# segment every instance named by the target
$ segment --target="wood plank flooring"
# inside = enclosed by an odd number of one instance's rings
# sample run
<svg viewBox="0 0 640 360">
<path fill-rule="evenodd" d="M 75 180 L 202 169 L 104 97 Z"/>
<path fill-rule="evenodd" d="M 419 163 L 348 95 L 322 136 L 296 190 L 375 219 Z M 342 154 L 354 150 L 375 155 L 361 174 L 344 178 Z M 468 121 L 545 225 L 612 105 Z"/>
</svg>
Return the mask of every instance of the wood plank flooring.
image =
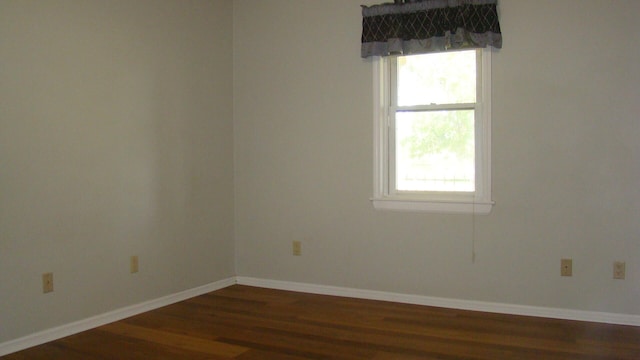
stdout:
<svg viewBox="0 0 640 360">
<path fill-rule="evenodd" d="M 1 360 L 38 359 L 92 360 L 97 359 L 238 359 L 242 360 L 263 359 L 371 359 L 375 360 L 404 359 L 551 359 L 640 359 L 640 327 L 612 325 L 485 313 L 299 293 L 236 285 L 217 291 L 0 358 Z"/>
</svg>

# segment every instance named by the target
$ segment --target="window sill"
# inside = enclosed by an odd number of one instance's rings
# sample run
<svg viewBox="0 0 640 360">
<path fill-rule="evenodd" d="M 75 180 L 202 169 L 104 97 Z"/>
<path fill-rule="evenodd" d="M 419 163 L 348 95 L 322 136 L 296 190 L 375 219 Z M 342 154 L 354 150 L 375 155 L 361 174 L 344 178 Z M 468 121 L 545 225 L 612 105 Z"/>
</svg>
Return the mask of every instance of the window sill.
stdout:
<svg viewBox="0 0 640 360">
<path fill-rule="evenodd" d="M 488 202 L 451 201 L 430 201 L 418 199 L 378 198 L 371 199 L 375 209 L 380 210 L 389 210 L 415 212 L 426 212 L 452 214 L 474 214 L 485 215 L 490 213 L 494 204 L 492 201 Z"/>
</svg>

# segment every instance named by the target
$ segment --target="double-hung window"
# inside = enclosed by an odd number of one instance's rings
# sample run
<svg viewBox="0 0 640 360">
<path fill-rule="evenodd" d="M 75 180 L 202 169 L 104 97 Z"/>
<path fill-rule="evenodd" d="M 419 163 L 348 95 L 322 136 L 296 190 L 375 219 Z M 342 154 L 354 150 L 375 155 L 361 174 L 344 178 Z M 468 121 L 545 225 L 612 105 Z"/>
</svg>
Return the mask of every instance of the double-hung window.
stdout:
<svg viewBox="0 0 640 360">
<path fill-rule="evenodd" d="M 374 143 L 374 187 L 373 205 L 378 209 L 438 212 L 449 213 L 489 213 L 493 204 L 491 198 L 491 161 L 490 146 L 491 124 L 490 107 L 491 51 L 487 49 L 472 49 L 415 55 L 380 57 L 375 60 L 374 69 L 375 136 Z"/>
</svg>

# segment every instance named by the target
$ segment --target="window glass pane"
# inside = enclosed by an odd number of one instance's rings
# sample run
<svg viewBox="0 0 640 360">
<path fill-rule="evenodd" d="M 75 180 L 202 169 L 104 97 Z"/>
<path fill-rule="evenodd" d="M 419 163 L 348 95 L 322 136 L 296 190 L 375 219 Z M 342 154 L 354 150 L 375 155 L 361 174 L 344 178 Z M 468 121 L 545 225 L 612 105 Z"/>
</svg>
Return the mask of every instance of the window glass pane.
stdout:
<svg viewBox="0 0 640 360">
<path fill-rule="evenodd" d="M 475 167 L 474 110 L 460 110 L 458 111 L 401 112 L 396 113 L 396 143 L 395 147 L 396 161 L 396 188 L 400 191 L 446 191 L 469 192 L 475 191 Z"/>
<path fill-rule="evenodd" d="M 397 57 L 397 86 L 398 106 L 441 104 L 474 103 L 476 99 L 476 51 L 472 50 L 407 56 Z"/>
</svg>

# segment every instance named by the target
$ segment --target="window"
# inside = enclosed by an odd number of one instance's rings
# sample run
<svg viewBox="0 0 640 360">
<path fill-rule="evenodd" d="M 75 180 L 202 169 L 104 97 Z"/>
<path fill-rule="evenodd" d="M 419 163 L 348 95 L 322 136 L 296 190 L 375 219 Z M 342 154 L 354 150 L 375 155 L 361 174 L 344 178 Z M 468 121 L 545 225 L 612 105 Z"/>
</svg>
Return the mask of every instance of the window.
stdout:
<svg viewBox="0 0 640 360">
<path fill-rule="evenodd" d="M 404 56 L 379 57 L 374 68 L 375 106 L 375 170 L 373 203 L 376 209 L 442 212 L 449 213 L 489 213 L 492 208 L 490 174 L 490 50 L 467 50 Z"/>
</svg>

